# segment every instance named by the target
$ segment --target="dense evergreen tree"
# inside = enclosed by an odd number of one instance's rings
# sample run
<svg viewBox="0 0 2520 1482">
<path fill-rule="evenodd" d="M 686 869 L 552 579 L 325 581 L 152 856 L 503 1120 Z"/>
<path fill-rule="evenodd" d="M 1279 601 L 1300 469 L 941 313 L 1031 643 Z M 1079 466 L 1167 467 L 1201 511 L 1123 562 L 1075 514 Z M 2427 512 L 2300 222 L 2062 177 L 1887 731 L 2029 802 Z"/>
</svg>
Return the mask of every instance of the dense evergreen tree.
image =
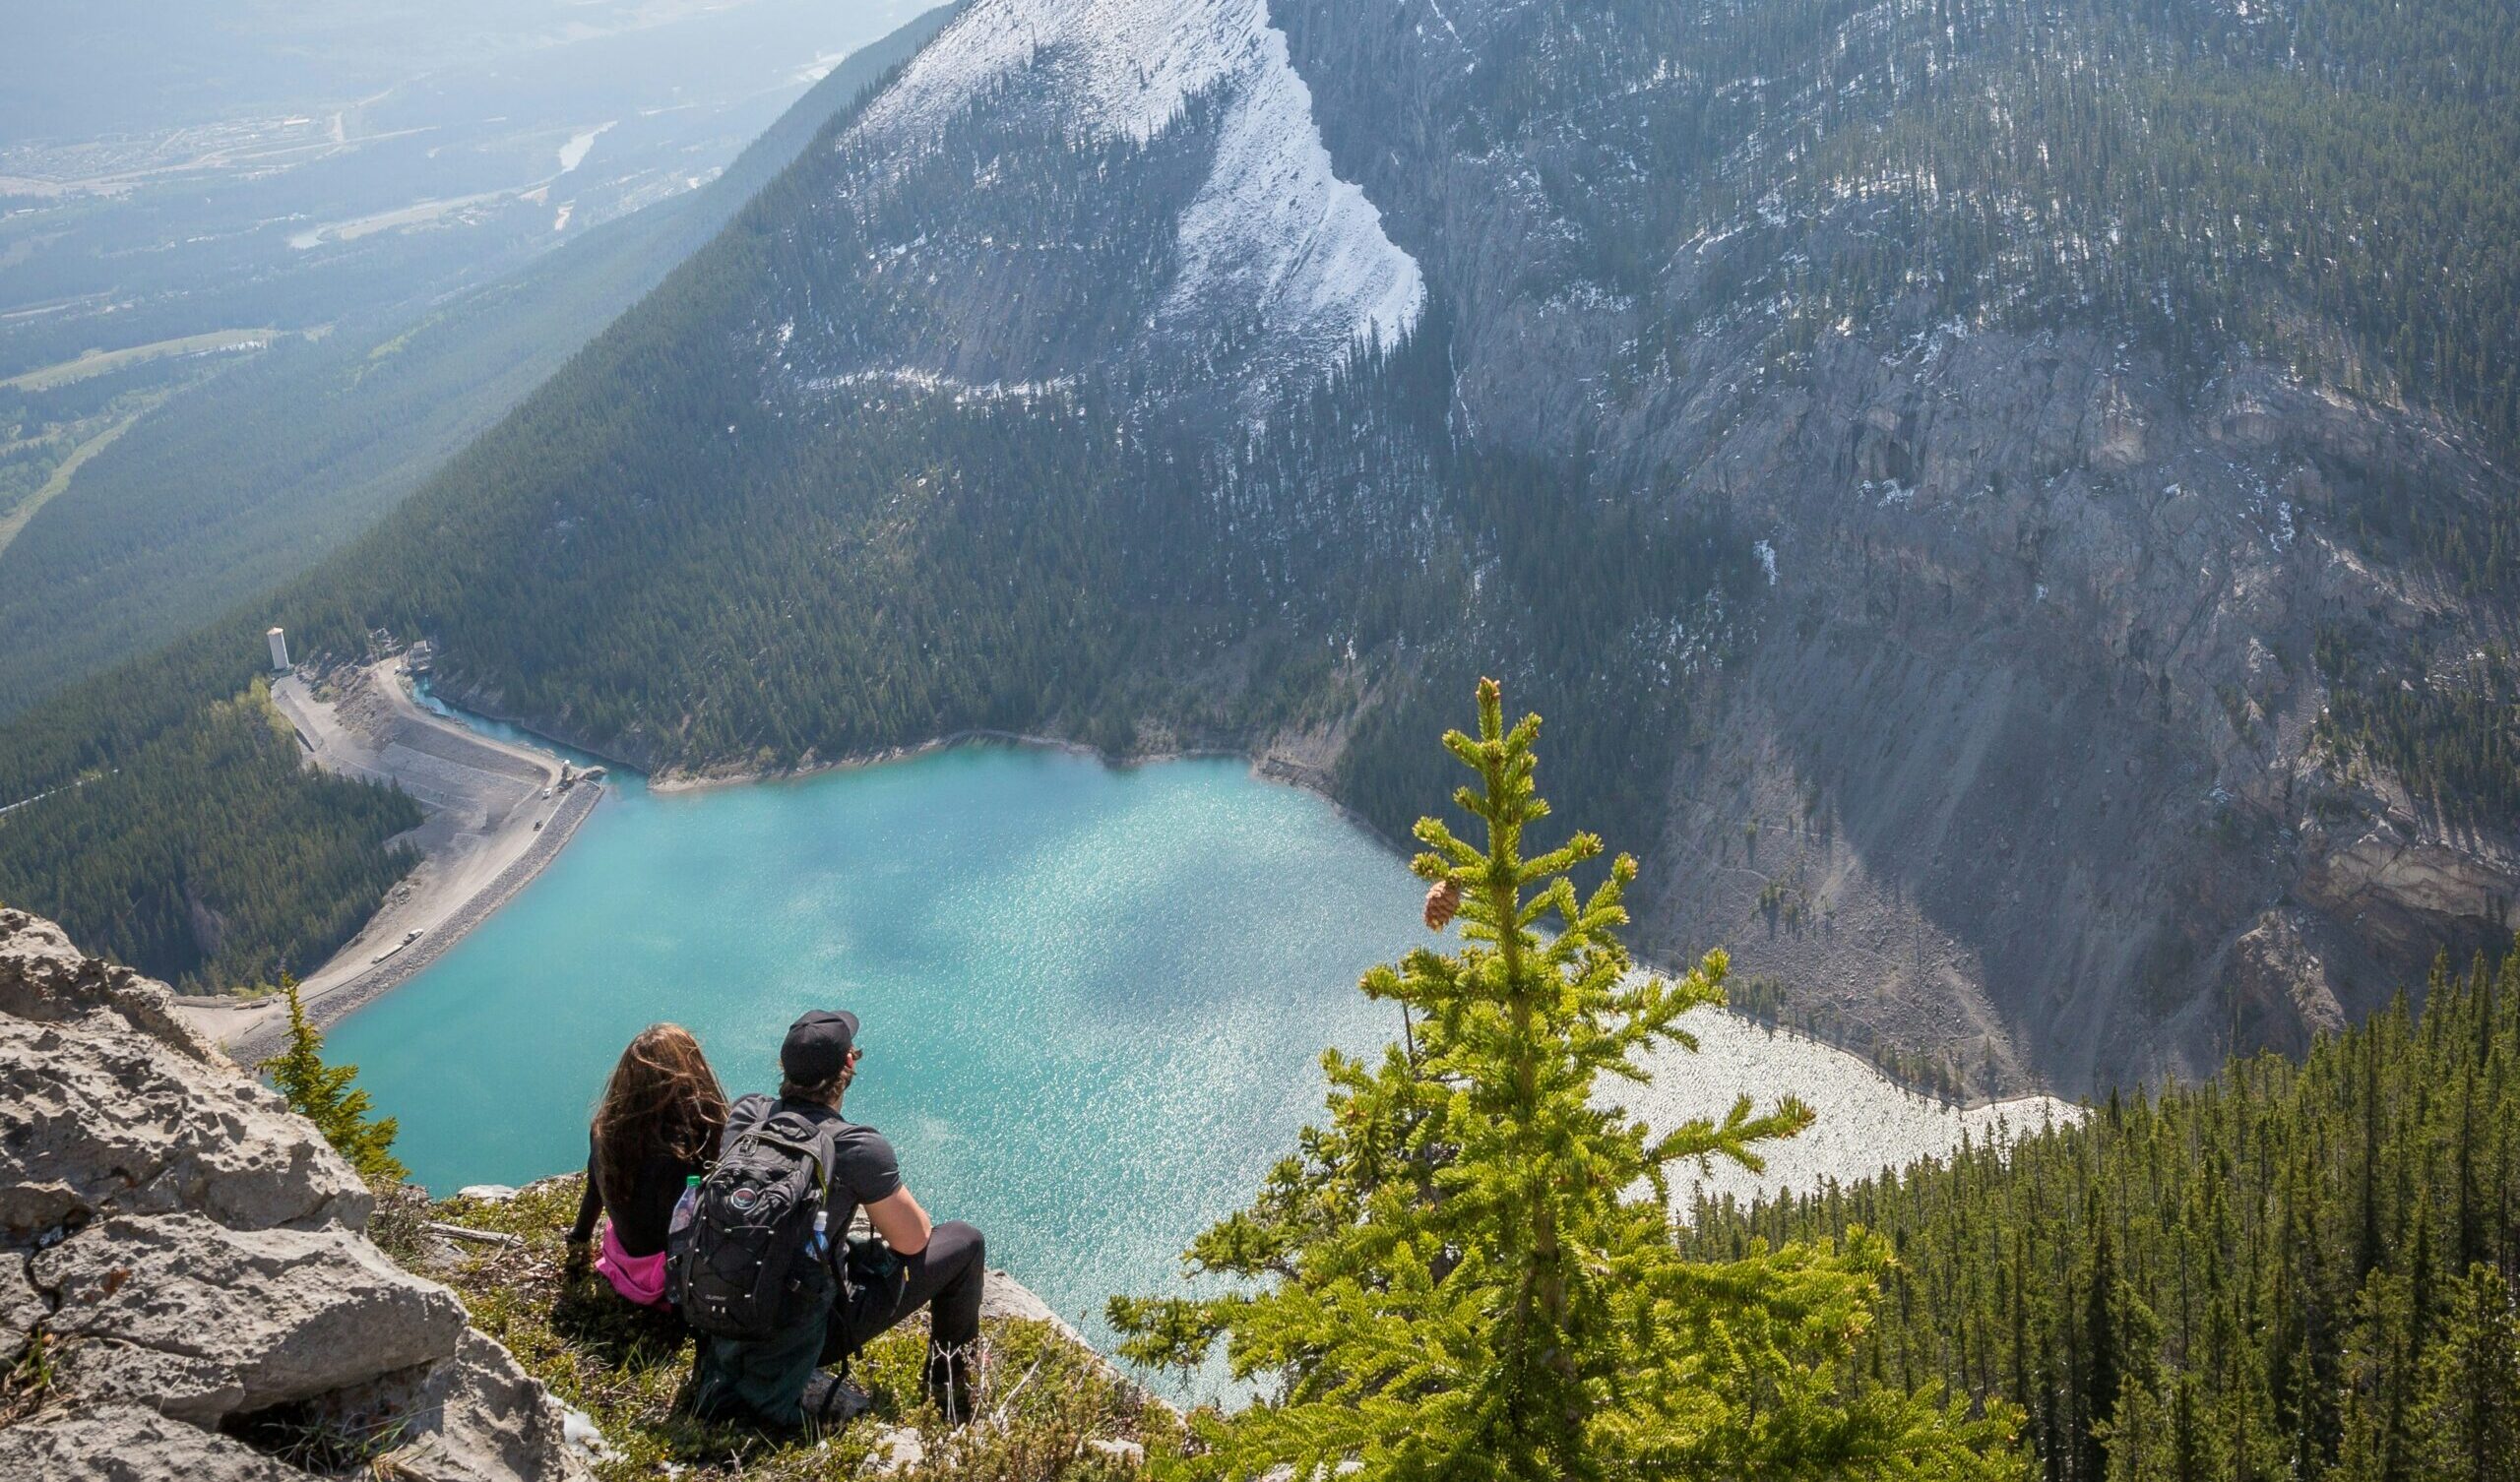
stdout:
<svg viewBox="0 0 2520 1482">
<path fill-rule="evenodd" d="M 410 1172 L 390 1151 L 400 1130 L 397 1119 L 374 1117 L 368 1094 L 355 1086 L 356 1065 L 329 1066 L 322 1059 L 323 1037 L 305 1015 L 296 980 L 284 976 L 280 987 L 288 1008 L 289 1035 L 286 1049 L 259 1066 L 294 1111 L 308 1118 L 340 1153 L 371 1184 L 400 1185 Z"/>
<path fill-rule="evenodd" d="M 1975 1420 L 1931 1386 L 1864 1376 L 1847 1361 L 1889 1253 L 1861 1231 L 1701 1263 L 1682 1258 L 1664 1210 L 1671 1165 L 1720 1157 L 1757 1168 L 1760 1144 L 1806 1129 L 1812 1112 L 1790 1095 L 1760 1116 L 1744 1096 L 1721 1122 L 1704 1118 L 1658 1136 L 1591 1096 L 1600 1077 L 1639 1079 L 1636 1056 L 1657 1043 L 1695 1044 L 1675 1020 L 1690 1008 L 1722 1001 L 1721 953 L 1677 982 L 1637 977 L 1617 936 L 1635 864 L 1622 856 L 1589 896 L 1579 896 L 1570 872 L 1603 847 L 1586 833 L 1542 853 L 1527 834 L 1551 812 L 1536 790 L 1537 715 L 1506 729 L 1498 685 L 1480 683 L 1478 735 L 1447 734 L 1444 748 L 1476 777 L 1456 798 L 1484 835 L 1475 844 L 1433 818 L 1419 822 L 1417 871 L 1459 907 L 1468 947 L 1451 956 L 1423 950 L 1364 977 L 1362 992 L 1403 1006 L 1413 1031 L 1374 1065 L 1330 1053 L 1328 1118 L 1271 1177 L 1256 1205 L 1210 1230 L 1189 1253 L 1193 1269 L 1260 1282 L 1208 1300 L 1114 1301 L 1111 1315 L 1145 1362 L 1196 1364 L 1221 1338 L 1237 1377 L 1269 1376 L 1281 1387 L 1264 1403 L 1205 1423 L 1200 1472 L 1248 1477 L 1285 1464 L 1300 1476 L 1355 1468 L 1363 1478 L 2006 1477 L 2021 1471 L 2002 1419 Z"/>
</svg>

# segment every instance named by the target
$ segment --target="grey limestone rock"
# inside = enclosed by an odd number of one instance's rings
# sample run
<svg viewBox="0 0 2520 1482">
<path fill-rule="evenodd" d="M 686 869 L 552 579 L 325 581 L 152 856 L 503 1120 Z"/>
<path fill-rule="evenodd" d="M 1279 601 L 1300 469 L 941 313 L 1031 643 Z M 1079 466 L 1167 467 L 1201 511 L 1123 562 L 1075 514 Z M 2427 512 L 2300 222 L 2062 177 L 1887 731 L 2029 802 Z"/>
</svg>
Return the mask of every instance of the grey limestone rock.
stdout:
<svg viewBox="0 0 2520 1482">
<path fill-rule="evenodd" d="M 37 1324 L 49 1311 L 49 1306 L 34 1289 L 28 1277 L 26 1258 L 19 1252 L 0 1250 L 0 1369 L 5 1369 L 22 1349 Z"/>
<path fill-rule="evenodd" d="M 57 925 L 20 910 L 0 907 L 0 1015 L 35 1021 L 74 1020 L 102 1010 L 194 1062 L 213 1065 L 223 1058 L 174 1014 L 170 991 L 128 968 L 84 956 Z"/>
<path fill-rule="evenodd" d="M 0 1146 L 0 1239 L 30 1245 L 71 1224 L 113 1212 L 198 1211 L 235 1228 L 363 1226 L 373 1200 L 347 1164 L 280 1099 L 179 1021 L 165 989 L 118 966 L 82 956 L 57 926 L 20 911 L 0 909 L 0 1103 L 12 1110 Z"/>
<path fill-rule="evenodd" d="M 296 1482 L 307 1474 L 259 1451 L 217 1427 L 255 1420 L 277 1407 L 295 1423 L 340 1423 L 348 1435 L 393 1435 L 395 1475 L 444 1482 L 525 1482 L 585 1476 L 565 1438 L 560 1407 L 499 1345 L 470 1328 L 454 1294 L 392 1264 L 363 1233 L 374 1199 L 314 1127 L 174 1017 L 164 987 L 81 954 L 53 924 L 0 909 L 0 1363 L 15 1358 L 37 1331 L 50 1343 L 59 1404 L 0 1432 L 0 1478 Z"/>
<path fill-rule="evenodd" d="M 466 1326 L 463 1309 L 449 1292 L 398 1268 L 361 1236 L 346 1229 L 234 1231 L 195 1214 L 113 1218 L 35 1258 L 32 1277 L 57 1303 L 46 1328 L 59 1342 L 60 1385 L 76 1395 L 145 1399 L 173 1418 L 207 1424 L 454 1357 Z"/>
<path fill-rule="evenodd" d="M 573 1478 L 585 1474 L 584 1462 L 568 1445 L 562 1412 L 503 1347 L 469 1327 L 461 1332 L 454 1356 L 426 1368 L 393 1374 L 337 1392 L 324 1400 L 322 1411 L 365 1432 L 382 1425 L 401 1425 L 399 1443 L 388 1455 L 392 1475 L 417 1482 L 502 1482 L 515 1478 Z"/>
<path fill-rule="evenodd" d="M 364 1226 L 373 1199 L 351 1169 L 272 1092 L 222 1061 L 193 1063 L 111 1013 L 97 1012 L 79 1021 L 33 1021 L 0 1015 L 0 1103 L 12 1107 L 11 1125 L 0 1141 L 0 1234 L 25 1242 L 69 1220 L 114 1212 L 158 1213 L 195 1210 L 235 1228 Z"/>
<path fill-rule="evenodd" d="M 306 1482 L 308 1474 L 257 1451 L 236 1440 L 174 1420 L 137 1403 L 112 1403 L 52 1412 L 0 1431 L 0 1477 L 53 1482 Z"/>
<path fill-rule="evenodd" d="M 1071 1331 L 1070 1326 L 1042 1299 L 1002 1270 L 992 1269 L 986 1273 L 981 1313 L 982 1319 L 1046 1323 L 1063 1331 Z"/>
</svg>

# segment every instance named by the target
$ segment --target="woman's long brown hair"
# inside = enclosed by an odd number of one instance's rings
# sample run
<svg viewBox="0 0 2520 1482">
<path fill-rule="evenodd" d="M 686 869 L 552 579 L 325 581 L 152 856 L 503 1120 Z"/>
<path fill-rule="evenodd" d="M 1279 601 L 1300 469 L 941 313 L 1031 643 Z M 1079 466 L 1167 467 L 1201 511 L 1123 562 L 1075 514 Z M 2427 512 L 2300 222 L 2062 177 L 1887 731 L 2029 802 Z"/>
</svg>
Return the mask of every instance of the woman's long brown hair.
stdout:
<svg viewBox="0 0 2520 1482">
<path fill-rule="evenodd" d="M 678 1024 L 659 1023 L 643 1031 L 626 1046 L 608 1081 L 593 1122 L 598 1186 L 608 1206 L 618 1197 L 626 1197 L 641 1163 L 656 1157 L 702 1162 L 714 1156 L 728 1116 L 726 1098 L 695 1036 Z"/>
</svg>

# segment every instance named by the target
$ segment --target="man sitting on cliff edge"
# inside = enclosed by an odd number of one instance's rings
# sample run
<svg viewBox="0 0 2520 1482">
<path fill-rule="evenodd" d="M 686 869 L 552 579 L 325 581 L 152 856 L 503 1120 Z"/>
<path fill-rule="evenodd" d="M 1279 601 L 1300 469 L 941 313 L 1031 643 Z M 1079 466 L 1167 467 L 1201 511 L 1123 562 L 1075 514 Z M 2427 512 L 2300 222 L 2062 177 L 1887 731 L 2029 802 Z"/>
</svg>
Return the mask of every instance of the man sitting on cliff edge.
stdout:
<svg viewBox="0 0 2520 1482">
<path fill-rule="evenodd" d="M 782 1047 L 780 1095 L 748 1094 L 730 1107 L 719 1163 L 697 1201 L 696 1223 L 733 1232 L 713 1240 L 710 1229 L 695 1230 L 689 1266 L 726 1272 L 732 1279 L 681 1281 L 685 1317 L 703 1332 L 690 1399 L 694 1413 L 711 1420 L 750 1420 L 778 1431 L 846 1419 L 837 1382 L 814 1386 L 819 1366 L 839 1363 L 923 1307 L 930 1309 L 927 1393 L 951 1424 L 972 1416 L 971 1368 L 977 1337 L 985 1269 L 984 1238 L 962 1221 L 934 1225 L 902 1179 L 894 1149 L 877 1131 L 843 1119 L 841 1105 L 862 1057 L 855 1015 L 815 1010 L 793 1022 Z M 763 1262 L 764 1276 L 742 1264 L 741 1244 L 779 1221 L 782 1202 L 799 1191 L 808 1202 L 816 1162 L 826 1182 L 803 1260 Z M 880 1241 L 851 1244 L 844 1235 L 862 1208 Z M 725 1335 L 730 1328 L 763 1327 L 762 1313 L 777 1325 L 765 1334 Z"/>
</svg>

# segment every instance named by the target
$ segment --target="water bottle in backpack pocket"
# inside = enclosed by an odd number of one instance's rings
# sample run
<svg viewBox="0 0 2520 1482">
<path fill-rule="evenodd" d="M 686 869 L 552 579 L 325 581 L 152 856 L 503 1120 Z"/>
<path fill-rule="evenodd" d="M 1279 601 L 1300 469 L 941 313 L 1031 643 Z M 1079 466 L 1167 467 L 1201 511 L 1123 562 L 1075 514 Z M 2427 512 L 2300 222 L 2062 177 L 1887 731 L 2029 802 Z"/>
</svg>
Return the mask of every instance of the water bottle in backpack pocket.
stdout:
<svg viewBox="0 0 2520 1482">
<path fill-rule="evenodd" d="M 687 1240 L 687 1233 L 695 1218 L 702 1180 L 701 1175 L 687 1176 L 686 1184 L 670 1214 L 666 1240 L 668 1253 Z"/>
</svg>

